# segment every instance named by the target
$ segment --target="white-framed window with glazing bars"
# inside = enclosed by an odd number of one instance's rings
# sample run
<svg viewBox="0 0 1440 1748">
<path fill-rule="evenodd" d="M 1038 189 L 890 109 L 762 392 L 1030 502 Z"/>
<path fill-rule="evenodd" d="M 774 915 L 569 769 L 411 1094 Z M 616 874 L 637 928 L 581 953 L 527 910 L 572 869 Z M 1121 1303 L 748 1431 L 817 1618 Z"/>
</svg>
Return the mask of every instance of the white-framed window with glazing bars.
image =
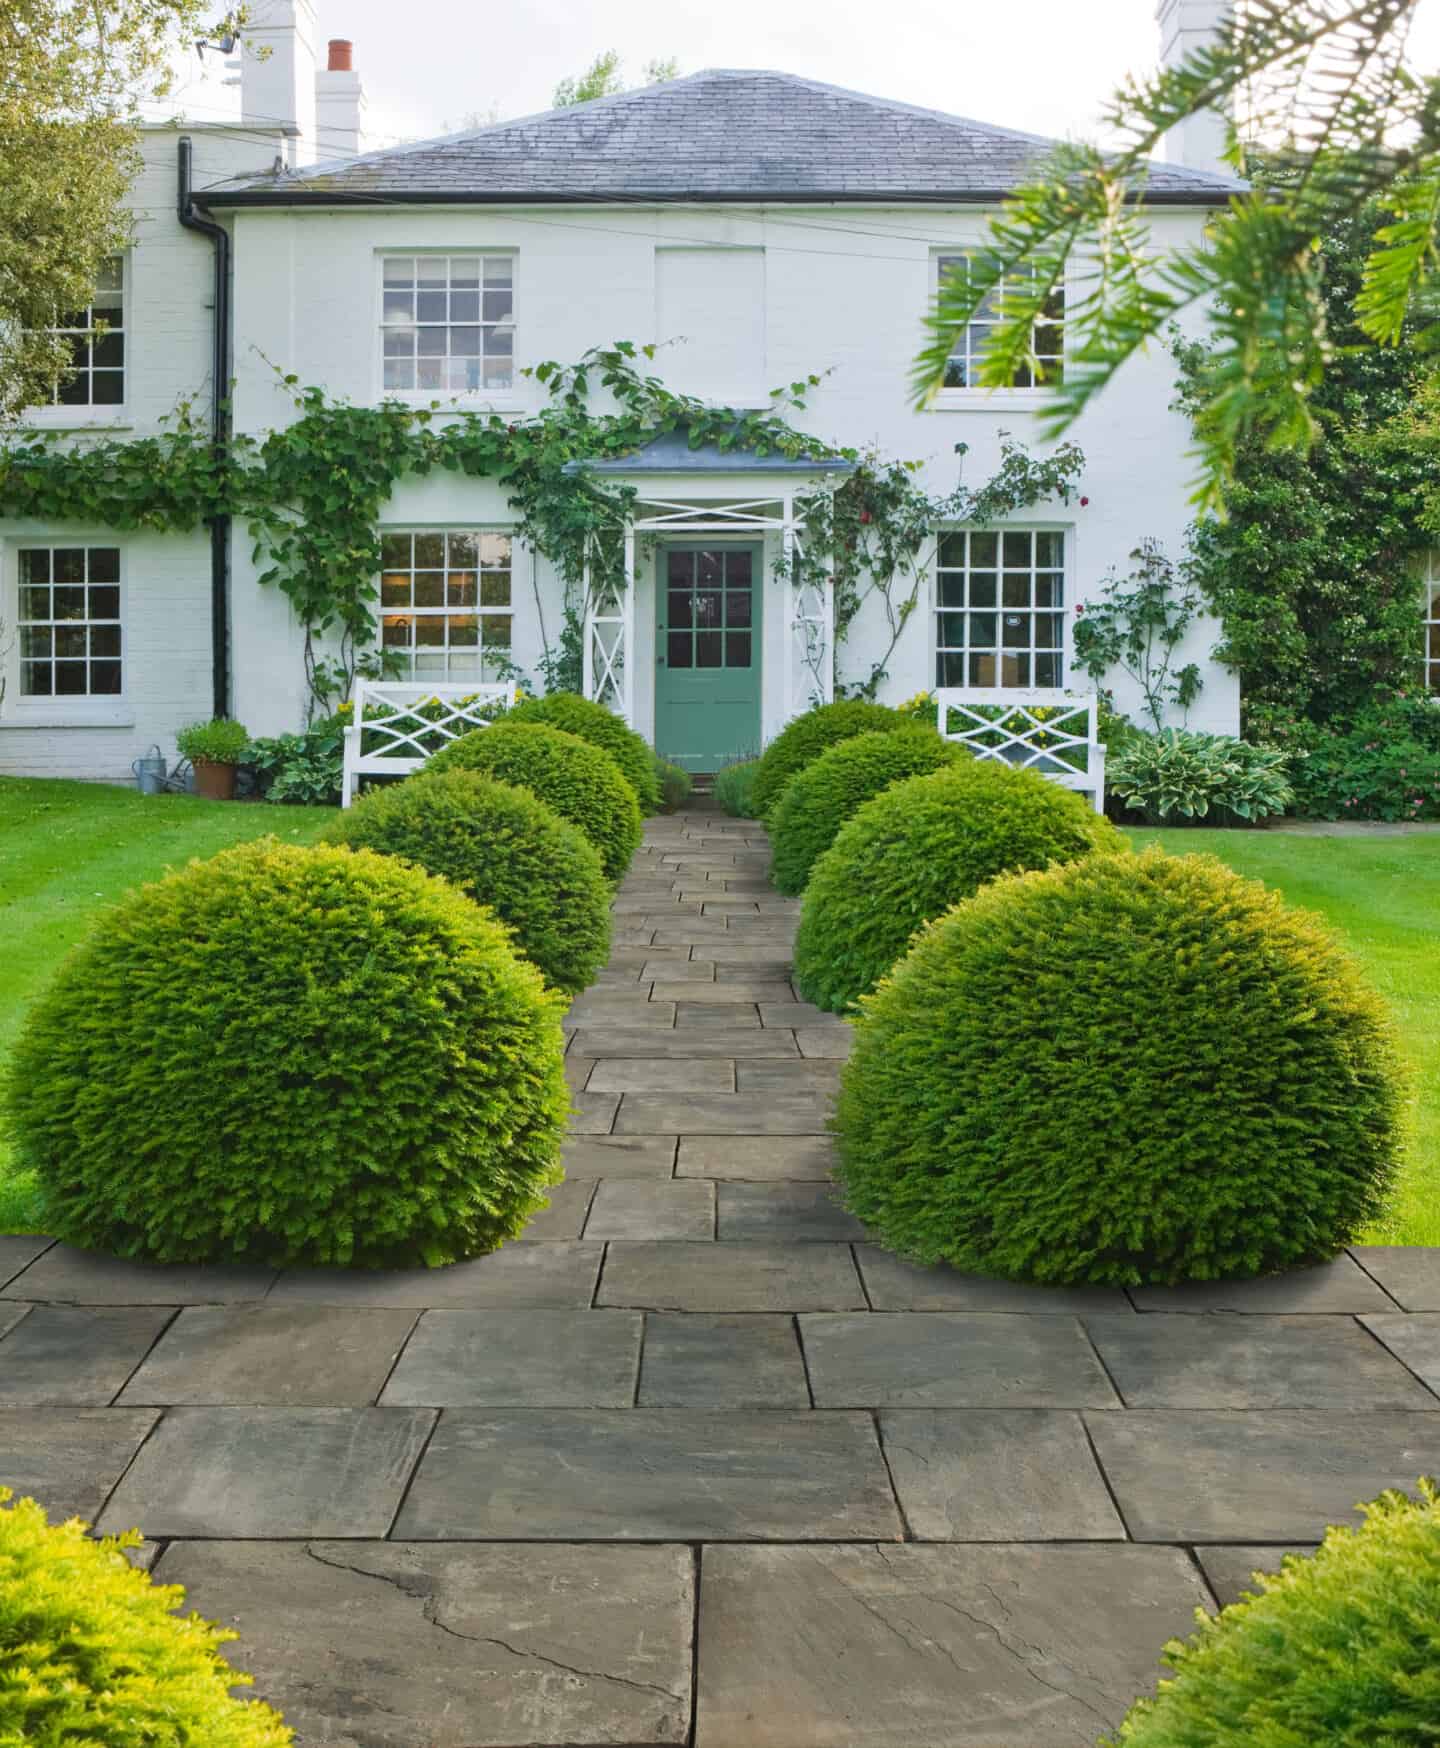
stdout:
<svg viewBox="0 0 1440 1748">
<path fill-rule="evenodd" d="M 1440 695 L 1440 550 L 1431 549 L 1423 557 L 1421 571 L 1425 683 L 1430 692 Z"/>
<path fill-rule="evenodd" d="M 406 679 L 439 681 L 496 680 L 508 677 L 512 646 L 514 544 L 510 535 L 492 530 L 393 531 L 382 534 L 381 639 L 384 650 L 404 662 Z"/>
<path fill-rule="evenodd" d="M 17 616 L 20 698 L 29 700 L 88 697 L 115 697 L 123 692 L 121 589 L 121 556 L 118 547 L 23 543 L 17 550 Z"/>
<path fill-rule="evenodd" d="M 68 343 L 71 355 L 71 366 L 60 374 L 52 394 L 52 404 L 62 407 L 121 406 L 125 399 L 126 336 L 125 331 L 125 257 L 117 255 L 104 262 L 88 306 L 65 315 L 51 329 Z"/>
<path fill-rule="evenodd" d="M 382 381 L 384 390 L 481 393 L 512 389 L 515 379 L 515 255 L 499 253 L 456 255 L 386 255 L 382 257 Z"/>
<path fill-rule="evenodd" d="M 956 530 L 942 534 L 938 545 L 935 602 L 936 684 L 943 687 L 1004 688 L 1061 688 L 1065 678 L 1064 638 L 1065 544 L 1063 531 L 1009 529 L 1001 531 Z"/>
<path fill-rule="evenodd" d="M 1031 276 L 1023 271 L 1006 275 L 979 305 L 968 323 L 955 328 L 943 383 L 945 389 L 981 389 L 981 367 L 999 317 L 1004 295 L 1030 288 Z M 1063 286 L 1052 291 L 1032 329 L 1032 347 L 1039 374 L 1026 365 L 1017 371 L 1012 387 L 1019 389 L 1043 388 L 1047 384 L 1064 381 L 1064 328 L 1065 302 Z M 972 251 L 939 254 L 936 258 L 937 292 L 949 279 L 967 280 L 980 256 Z"/>
</svg>

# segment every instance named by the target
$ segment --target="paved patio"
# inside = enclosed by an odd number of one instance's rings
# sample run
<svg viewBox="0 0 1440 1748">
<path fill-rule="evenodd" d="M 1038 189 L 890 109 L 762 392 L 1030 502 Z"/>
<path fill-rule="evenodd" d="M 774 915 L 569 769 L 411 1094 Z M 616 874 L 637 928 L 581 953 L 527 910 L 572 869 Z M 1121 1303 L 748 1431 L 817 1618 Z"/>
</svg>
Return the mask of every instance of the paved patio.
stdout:
<svg viewBox="0 0 1440 1748">
<path fill-rule="evenodd" d="M 787 977 L 796 904 L 771 892 L 760 828 L 697 812 L 655 822 L 619 896 L 615 953 L 599 984 L 575 1004 L 568 1059 L 577 1103 L 565 1183 L 520 1244 L 441 1272 L 139 1268 L 25 1238 L 0 1238 L 0 1480 L 110 1530 L 139 1525 L 157 1576 L 185 1584 L 197 1608 L 240 1629 L 233 1654 L 311 1748 L 511 1748 L 584 1744 L 778 1748 L 1085 1748 L 1153 1680 L 1164 1639 L 1377 1490 L 1440 1471 L 1440 1250 L 1369 1248 L 1287 1279 L 1173 1290 L 1044 1291 L 913 1268 L 876 1249 L 831 1197 L 825 1119 L 848 1032 L 795 999 Z"/>
</svg>

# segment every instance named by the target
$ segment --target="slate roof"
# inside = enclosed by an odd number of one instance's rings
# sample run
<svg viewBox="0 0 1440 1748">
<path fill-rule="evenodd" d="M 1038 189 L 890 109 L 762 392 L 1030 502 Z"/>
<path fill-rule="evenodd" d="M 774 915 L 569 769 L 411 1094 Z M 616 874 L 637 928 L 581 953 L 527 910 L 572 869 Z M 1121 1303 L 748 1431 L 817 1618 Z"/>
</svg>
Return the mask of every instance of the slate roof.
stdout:
<svg viewBox="0 0 1440 1748">
<path fill-rule="evenodd" d="M 626 457 L 598 462 L 582 458 L 566 463 L 561 471 L 567 474 L 587 473 L 601 475 L 716 473 L 742 474 L 747 473 L 852 473 L 856 464 L 836 455 L 788 457 L 775 453 L 761 458 L 753 450 L 736 447 L 725 451 L 712 441 L 691 449 L 688 428 L 682 426 L 657 435 Z"/>
<path fill-rule="evenodd" d="M 1055 141 L 773 71 L 712 70 L 588 103 L 280 175 L 246 179 L 207 191 L 210 205 L 401 202 L 528 203 L 586 200 L 737 201 L 775 200 L 992 202 L 1013 189 Z M 1214 205 L 1245 186 L 1230 178 L 1156 163 L 1144 198 L 1164 203 Z"/>
</svg>

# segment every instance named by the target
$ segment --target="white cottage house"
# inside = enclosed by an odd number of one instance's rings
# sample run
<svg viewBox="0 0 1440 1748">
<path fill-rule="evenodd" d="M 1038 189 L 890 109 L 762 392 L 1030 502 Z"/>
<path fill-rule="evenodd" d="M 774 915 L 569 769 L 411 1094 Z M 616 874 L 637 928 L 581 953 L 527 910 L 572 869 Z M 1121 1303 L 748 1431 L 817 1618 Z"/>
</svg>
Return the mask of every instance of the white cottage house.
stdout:
<svg viewBox="0 0 1440 1748">
<path fill-rule="evenodd" d="M 208 408 L 216 381 L 233 382 L 233 429 L 258 436 L 296 416 L 283 375 L 359 404 L 390 397 L 526 418 L 545 396 L 525 367 L 623 339 L 660 344 L 655 370 L 672 386 L 724 407 L 764 407 L 769 385 L 821 373 L 804 421 L 821 442 L 916 459 L 936 495 L 994 473 L 1003 432 L 1033 446 L 1044 386 L 988 392 L 971 385 L 984 328 L 957 336 L 953 381 L 924 412 L 913 405 L 909 374 L 939 275 L 983 241 L 987 216 L 1048 144 L 1031 136 L 772 71 L 709 71 L 608 99 L 387 151 L 361 152 L 361 95 L 343 43 L 317 74 L 310 0 L 270 0 L 254 9 L 268 54 L 242 58 L 243 127 L 152 128 L 134 197 L 135 239 L 95 302 L 110 328 L 55 407 L 36 410 L 33 424 L 75 434 L 145 435 L 183 398 Z M 261 735 L 298 728 L 306 713 L 300 630 L 283 595 L 260 586 L 243 525 L 217 537 L 0 521 L 8 666 L 0 724 L 0 771 L 118 779 L 152 742 L 171 755 L 177 727 L 220 709 Z M 701 772 L 757 749 L 813 697 L 869 671 L 880 624 L 863 612 L 837 651 L 825 601 L 775 580 L 799 492 L 823 483 L 829 463 L 691 450 L 673 434 L 603 470 L 635 489 L 632 588 L 586 626 L 586 685 L 627 714 L 662 754 Z M 1072 433 L 1087 458 L 1077 497 L 1035 507 L 996 534 L 938 539 L 925 597 L 893 652 L 882 697 L 895 701 L 932 686 L 1047 688 L 1088 685 L 1068 664 L 1073 613 L 1145 537 L 1179 556 L 1189 516 L 1188 428 L 1173 409 L 1174 361 L 1160 348 L 1134 360 Z M 382 638 L 418 681 L 475 681 L 498 659 L 532 675 L 559 618 L 559 581 L 543 556 L 524 547 L 502 485 L 451 473 L 400 480 L 383 511 Z M 1217 161 L 1217 130 L 1200 127 L 1174 143 L 1187 160 L 1156 166 L 1146 192 L 1157 237 L 1192 242 L 1236 186 Z M 1209 658 L 1216 627 L 1199 623 L 1184 654 L 1206 672 L 1192 726 L 1236 731 L 1236 679 Z M 1216 0 L 1163 0 L 1166 54 L 1179 55 L 1213 22 Z M 1051 338 L 1063 359 L 1060 311 Z"/>
</svg>

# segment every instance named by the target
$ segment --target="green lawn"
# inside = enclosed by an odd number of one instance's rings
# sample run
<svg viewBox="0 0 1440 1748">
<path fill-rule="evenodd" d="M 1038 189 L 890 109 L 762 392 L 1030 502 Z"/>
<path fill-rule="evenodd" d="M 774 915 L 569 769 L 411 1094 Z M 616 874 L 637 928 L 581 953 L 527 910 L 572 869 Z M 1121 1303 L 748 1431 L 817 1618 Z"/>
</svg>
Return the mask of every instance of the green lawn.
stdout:
<svg viewBox="0 0 1440 1748">
<path fill-rule="evenodd" d="M 310 842 L 333 816 L 333 811 L 204 801 L 182 796 L 143 797 L 130 789 L 65 781 L 0 778 L 0 1057 L 2 1063 L 28 1006 L 68 950 L 82 937 L 97 914 L 128 890 L 190 860 L 269 833 L 291 842 Z M 7 1143 L 0 1131 L 0 1233 L 37 1230 L 37 1202 L 32 1176 L 10 1170 Z"/>
</svg>

